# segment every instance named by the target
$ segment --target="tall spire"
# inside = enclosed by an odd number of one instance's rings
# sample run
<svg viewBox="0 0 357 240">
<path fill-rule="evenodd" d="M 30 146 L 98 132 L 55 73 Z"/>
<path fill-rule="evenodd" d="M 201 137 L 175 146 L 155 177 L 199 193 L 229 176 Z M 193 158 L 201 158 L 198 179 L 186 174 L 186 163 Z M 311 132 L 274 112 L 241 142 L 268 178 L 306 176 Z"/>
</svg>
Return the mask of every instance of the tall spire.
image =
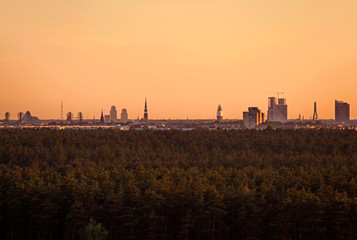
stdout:
<svg viewBox="0 0 357 240">
<path fill-rule="evenodd" d="M 103 111 L 102 109 L 101 114 L 100 123 L 103 124 L 104 124 L 104 120 Z"/>
<path fill-rule="evenodd" d="M 145 96 L 145 101 L 144 116 L 144 121 L 148 121 L 148 115 L 147 104 L 147 100 Z"/>
<path fill-rule="evenodd" d="M 144 112 L 147 112 L 147 98 L 145 96 L 145 107 Z"/>
</svg>

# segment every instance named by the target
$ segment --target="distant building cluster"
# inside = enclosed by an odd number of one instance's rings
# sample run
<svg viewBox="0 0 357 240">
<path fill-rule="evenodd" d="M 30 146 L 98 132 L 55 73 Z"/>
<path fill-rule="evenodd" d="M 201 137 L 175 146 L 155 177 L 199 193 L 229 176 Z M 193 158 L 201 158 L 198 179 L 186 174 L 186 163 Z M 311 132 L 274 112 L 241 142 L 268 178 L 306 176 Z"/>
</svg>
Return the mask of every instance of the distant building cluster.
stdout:
<svg viewBox="0 0 357 240">
<path fill-rule="evenodd" d="M 116 106 L 112 105 L 108 114 L 104 114 L 103 109 L 101 112 L 100 121 L 96 120 L 94 116 L 93 121 L 84 118 L 80 111 L 76 117 L 71 111 L 66 114 L 66 119 L 62 121 L 63 113 L 63 104 L 61 101 L 61 117 L 60 124 L 72 126 L 78 125 L 85 126 L 120 126 L 120 129 L 134 129 L 138 130 L 147 128 L 152 129 L 178 129 L 187 130 L 194 129 L 198 127 L 203 127 L 213 129 L 219 127 L 223 129 L 234 129 L 238 128 L 255 129 L 264 129 L 267 125 L 278 126 L 284 124 L 289 127 L 296 126 L 296 121 L 292 120 L 288 120 L 288 107 L 285 98 L 268 97 L 268 108 L 266 114 L 257 107 L 249 107 L 248 110 L 243 112 L 243 120 L 223 120 L 223 112 L 221 104 L 217 106 L 216 119 L 212 121 L 213 125 L 203 120 L 175 120 L 177 121 L 164 120 L 155 127 L 149 125 L 157 121 L 149 119 L 147 99 L 145 99 L 143 118 L 132 121 L 129 120 L 127 108 L 122 108 L 119 119 Z M 357 126 L 357 121 L 354 121 L 354 125 L 351 125 L 350 114 L 350 104 L 342 101 L 335 100 L 335 121 L 328 120 L 328 126 Z M 17 116 L 19 120 L 15 121 L 10 119 L 10 112 L 6 112 L 3 120 L 0 124 L 5 126 L 18 125 L 31 125 L 38 126 L 47 123 L 55 124 L 57 121 L 52 119 L 52 122 L 45 121 L 41 121 L 36 117 L 32 116 L 28 110 L 27 113 L 19 112 Z M 318 122 L 317 105 L 314 101 L 314 110 L 312 119 L 310 118 L 313 124 L 321 122 L 321 119 Z M 306 121 L 299 114 L 298 122 L 302 123 Z M 307 124 L 306 127 L 311 126 Z"/>
<path fill-rule="evenodd" d="M 250 129 L 255 128 L 259 125 L 265 122 L 265 114 L 260 110 L 256 107 L 249 107 L 248 110 L 248 112 L 243 112 L 243 122 L 244 128 L 246 128 Z"/>
<path fill-rule="evenodd" d="M 124 123 L 128 122 L 128 114 L 127 109 L 123 108 L 120 116 L 122 117 L 119 120 L 117 116 L 118 116 L 116 108 L 116 106 L 111 106 L 111 108 L 109 114 L 110 115 L 103 115 L 103 111 L 102 109 L 100 121 L 101 124 L 116 123 L 120 122 Z"/>
<path fill-rule="evenodd" d="M 249 128 L 247 129 L 256 128 L 261 124 L 266 122 L 275 123 L 273 122 L 280 123 L 288 123 L 288 107 L 285 98 L 281 98 L 269 97 L 268 102 L 267 118 L 266 120 L 263 112 L 256 107 L 249 107 L 247 112 L 243 112 L 243 124 L 244 128 Z M 335 100 L 335 124 L 349 124 L 351 120 L 350 119 L 350 106 L 347 102 L 339 101 Z M 316 121 L 319 120 L 317 110 L 317 104 L 318 103 L 314 102 L 314 109 L 313 114 L 312 121 Z M 299 121 L 303 120 L 299 114 Z"/>
</svg>

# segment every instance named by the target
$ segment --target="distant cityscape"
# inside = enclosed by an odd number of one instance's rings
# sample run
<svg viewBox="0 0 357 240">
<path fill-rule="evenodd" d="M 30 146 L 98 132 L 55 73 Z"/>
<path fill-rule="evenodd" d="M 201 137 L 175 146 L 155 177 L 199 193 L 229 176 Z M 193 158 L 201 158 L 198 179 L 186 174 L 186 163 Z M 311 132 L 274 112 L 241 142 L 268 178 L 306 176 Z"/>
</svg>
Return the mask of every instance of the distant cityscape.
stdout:
<svg viewBox="0 0 357 240">
<path fill-rule="evenodd" d="M 335 120 L 322 120 L 318 118 L 317 103 L 314 101 L 314 111 L 312 119 L 305 119 L 300 114 L 298 119 L 288 119 L 288 106 L 285 98 L 279 98 L 279 92 L 277 97 L 268 97 L 268 104 L 267 115 L 257 107 L 248 107 L 248 111 L 243 111 L 243 119 L 223 119 L 223 107 L 219 104 L 217 110 L 216 119 L 203 119 L 199 120 L 195 119 L 157 120 L 150 120 L 149 118 L 147 98 L 145 98 L 143 118 L 130 119 L 128 111 L 125 107 L 121 109 L 120 117 L 118 119 L 118 112 L 114 104 L 110 109 L 109 114 L 105 114 L 102 109 L 100 119 L 85 119 L 83 113 L 79 112 L 76 117 L 71 111 L 66 114 L 66 119 L 63 119 L 63 102 L 61 102 L 61 119 L 55 120 L 43 120 L 31 115 L 30 110 L 25 113 L 19 112 L 16 120 L 10 119 L 10 112 L 5 112 L 5 118 L 0 123 L 0 128 L 36 128 L 75 129 L 116 128 L 122 130 L 141 130 L 146 129 L 167 130 L 171 129 L 188 130 L 192 130 L 197 128 L 220 129 L 264 129 L 268 127 L 277 128 L 348 128 L 357 129 L 357 122 L 350 119 L 350 105 L 346 102 L 335 100 Z"/>
</svg>

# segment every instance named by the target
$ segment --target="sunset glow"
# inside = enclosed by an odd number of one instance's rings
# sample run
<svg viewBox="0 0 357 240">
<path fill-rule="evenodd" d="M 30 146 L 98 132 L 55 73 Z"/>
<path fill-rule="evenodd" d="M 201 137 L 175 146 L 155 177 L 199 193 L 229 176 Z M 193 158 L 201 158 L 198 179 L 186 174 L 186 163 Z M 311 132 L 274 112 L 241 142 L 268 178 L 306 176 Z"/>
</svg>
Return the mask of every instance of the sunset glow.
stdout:
<svg viewBox="0 0 357 240">
<path fill-rule="evenodd" d="M 342 100 L 351 104 L 351 119 L 357 118 L 357 0 L 301 0 L 297 1 L 275 0 L 196 0 L 115 0 L 101 1 L 87 0 L 83 1 L 27 0 L 17 1 L 3 0 L 0 9 L 0 82 L 0 119 L 7 110 L 13 119 L 19 111 L 28 111 L 42 119 L 60 118 L 60 108 L 62 99 L 65 112 L 83 112 L 85 118 L 99 118 L 101 109 L 108 113 L 112 104 L 120 110 L 126 108 L 131 119 L 143 116 L 145 96 L 147 97 L 149 117 L 153 119 L 166 118 L 215 118 L 218 104 L 222 105 L 225 118 L 242 119 L 242 112 L 252 105 L 267 110 L 269 92 L 283 91 L 288 105 L 288 119 L 298 118 L 300 113 L 307 119 L 312 117 L 315 100 L 320 119 L 334 118 L 334 100 Z"/>
</svg>

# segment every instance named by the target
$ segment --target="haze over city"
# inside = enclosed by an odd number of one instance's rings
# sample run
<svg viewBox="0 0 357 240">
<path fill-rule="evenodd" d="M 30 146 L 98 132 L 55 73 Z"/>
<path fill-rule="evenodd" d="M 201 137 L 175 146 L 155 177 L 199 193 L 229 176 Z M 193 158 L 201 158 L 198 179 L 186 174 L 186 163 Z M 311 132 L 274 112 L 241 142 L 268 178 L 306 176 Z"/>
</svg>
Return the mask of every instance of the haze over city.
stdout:
<svg viewBox="0 0 357 240">
<path fill-rule="evenodd" d="M 334 119 L 334 103 L 336 99 L 348 102 L 351 106 L 351 119 L 357 118 L 357 111 L 353 110 L 357 103 L 356 89 L 357 85 L 357 1 L 304 0 L 294 1 L 279 0 L 245 1 L 220 0 L 202 1 L 169 1 L 165 0 L 141 1 L 57 1 L 39 0 L 35 1 L 4 1 L 0 10 L 0 28 L 1 32 L 0 47 L 0 109 L 2 114 L 7 110 L 15 117 L 17 112 L 29 110 L 35 115 L 43 119 L 60 118 L 60 105 L 62 99 L 65 112 L 83 112 L 86 118 L 99 118 L 101 109 L 107 113 L 112 105 L 128 109 L 130 118 L 142 117 L 145 97 L 147 97 L 150 118 L 214 118 L 218 104 L 222 105 L 225 118 L 241 119 L 243 111 L 252 105 L 267 111 L 268 96 L 276 96 L 270 92 L 283 91 L 289 107 L 288 118 L 298 118 L 300 114 L 308 118 L 313 116 L 313 103 L 318 102 L 319 119 Z"/>
</svg>

